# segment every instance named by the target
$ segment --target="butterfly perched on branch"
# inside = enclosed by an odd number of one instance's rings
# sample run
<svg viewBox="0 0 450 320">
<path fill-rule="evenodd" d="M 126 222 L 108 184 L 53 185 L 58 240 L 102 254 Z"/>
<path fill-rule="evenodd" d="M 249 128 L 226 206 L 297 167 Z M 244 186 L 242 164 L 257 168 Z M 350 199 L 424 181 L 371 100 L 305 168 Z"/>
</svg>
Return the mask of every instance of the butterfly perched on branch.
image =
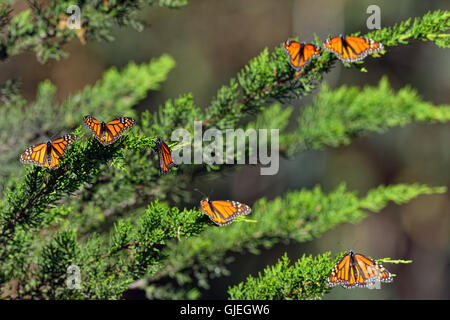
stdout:
<svg viewBox="0 0 450 320">
<path fill-rule="evenodd" d="M 157 151 L 158 155 L 159 165 L 159 170 L 160 174 L 164 174 L 168 173 L 171 169 L 172 167 L 176 167 L 176 164 L 174 163 L 171 155 L 171 151 L 167 144 L 159 137 L 157 137 L 156 146 Z"/>
<path fill-rule="evenodd" d="M 355 62 L 364 59 L 368 54 L 378 52 L 384 49 L 383 45 L 380 43 L 368 38 L 351 36 L 346 36 L 340 35 L 340 36 L 327 39 L 323 43 L 325 50 L 333 53 L 341 60 L 347 62 Z"/>
<path fill-rule="evenodd" d="M 124 132 L 134 126 L 135 120 L 131 118 L 127 117 L 121 117 L 113 120 L 107 123 L 103 122 L 104 121 L 100 122 L 93 117 L 89 115 L 84 117 L 84 122 L 86 125 L 92 132 L 97 140 L 104 146 L 109 145 L 116 141 Z"/>
<path fill-rule="evenodd" d="M 311 59 L 315 58 L 321 55 L 322 51 L 321 48 L 313 44 L 307 44 L 303 42 L 299 42 L 290 40 L 285 41 L 283 46 L 285 50 L 289 57 L 289 61 L 292 67 L 298 70 L 304 67 L 309 63 Z"/>
<path fill-rule="evenodd" d="M 328 283 L 329 287 L 333 287 L 337 285 L 340 285 L 348 289 L 356 287 L 369 287 L 374 285 L 377 281 L 389 283 L 393 281 L 391 273 L 381 265 L 359 253 L 354 253 L 351 249 L 338 263 L 337 263 L 328 276 Z"/>
<path fill-rule="evenodd" d="M 48 142 L 35 145 L 29 147 L 21 154 L 20 159 L 21 162 L 27 164 L 31 163 L 36 165 L 45 167 L 51 169 L 55 169 L 60 167 L 60 158 L 63 156 L 70 144 L 76 140 L 76 136 L 69 134 L 59 138 Z"/>
<path fill-rule="evenodd" d="M 236 217 L 250 214 L 252 210 L 248 205 L 236 201 L 224 200 L 216 200 L 212 201 L 207 198 L 205 200 L 201 200 L 200 203 L 201 210 L 217 225 L 222 226 L 230 223 L 234 221 Z"/>
</svg>

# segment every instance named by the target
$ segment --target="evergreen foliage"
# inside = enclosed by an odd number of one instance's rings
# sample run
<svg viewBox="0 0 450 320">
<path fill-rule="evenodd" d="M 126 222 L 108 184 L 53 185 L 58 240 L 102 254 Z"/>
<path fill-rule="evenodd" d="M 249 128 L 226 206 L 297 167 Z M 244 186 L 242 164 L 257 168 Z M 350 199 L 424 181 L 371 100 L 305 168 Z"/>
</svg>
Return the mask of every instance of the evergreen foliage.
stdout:
<svg viewBox="0 0 450 320">
<path fill-rule="evenodd" d="M 179 243 L 170 243 L 167 247 L 167 266 L 150 278 L 150 283 L 165 277 L 173 278 L 184 290 L 189 284 L 200 287 L 209 288 L 206 275 L 213 277 L 229 274 L 225 266 L 233 260 L 225 255 L 230 252 L 250 252 L 257 255 L 263 248 L 269 248 L 281 241 L 294 241 L 303 242 L 310 241 L 339 224 L 344 223 L 356 223 L 368 215 L 366 209 L 375 212 L 381 211 L 389 201 L 399 204 L 405 203 L 421 194 L 437 194 L 446 192 L 446 187 L 432 188 L 422 185 L 403 185 L 381 186 L 372 190 L 365 197 L 360 198 L 353 192 L 347 191 L 345 185 L 341 184 L 337 189 L 326 195 L 318 186 L 312 190 L 293 191 L 270 201 L 262 198 L 253 205 L 253 214 L 225 228 L 210 228 L 204 231 L 201 236 L 187 239 Z M 149 285 L 148 295 L 155 298 L 169 298 L 167 287 L 158 291 L 157 285 Z"/>
<path fill-rule="evenodd" d="M 105 1 L 101 0 L 85 1 L 77 3 L 81 14 L 80 19 L 81 29 L 70 29 L 67 25 L 68 20 L 75 11 L 68 11 L 69 6 L 75 5 L 74 1 L 65 1 L 55 0 L 47 1 L 29 0 L 30 8 L 19 13 L 12 17 L 12 11 L 11 6 L 14 1 L 7 1 L 0 2 L 0 28 L 3 35 L 0 39 L 0 59 L 5 59 L 22 53 L 26 51 L 33 51 L 40 62 L 44 63 L 50 59 L 58 59 L 68 56 L 61 47 L 77 36 L 82 44 L 89 40 L 106 41 L 113 41 L 112 29 L 116 26 L 129 26 L 138 31 L 143 31 L 144 23 L 138 19 L 138 11 L 147 6 L 154 6 L 176 8 L 186 4 L 187 0 L 111 0 Z"/>
<path fill-rule="evenodd" d="M 308 242 L 341 223 L 356 223 L 368 215 L 367 211 L 379 212 L 391 201 L 401 205 L 420 195 L 444 193 L 447 189 L 417 184 L 398 184 L 373 188 L 364 198 L 347 190 L 344 183 L 328 194 L 319 187 L 309 190 L 292 191 L 273 200 L 259 199 L 254 205 L 252 214 L 222 228 L 215 227 L 197 207 L 180 209 L 177 205 L 192 198 L 191 183 L 198 174 L 225 171 L 225 165 L 184 165 L 165 176 L 159 176 L 155 145 L 157 135 L 170 141 L 170 133 L 178 127 L 193 131 L 193 120 L 201 120 L 203 128 L 280 128 L 280 147 L 288 156 L 306 150 L 349 144 L 353 138 L 372 132 L 383 133 L 393 127 L 415 122 L 433 123 L 450 121 L 450 106 L 437 106 L 422 100 L 414 89 L 407 87 L 395 92 L 384 77 L 377 87 L 343 87 L 331 90 L 325 83 L 310 106 L 303 108 L 295 129 L 288 132 L 287 128 L 293 108 L 282 108 L 280 103 L 286 103 L 311 93 L 338 60 L 326 51 L 299 73 L 292 69 L 281 45 L 271 52 L 266 48 L 246 65 L 228 84 L 222 87 L 204 110 L 197 107 L 190 93 L 167 101 L 154 113 L 146 111 L 139 114 L 132 108 L 152 90 L 158 90 L 176 62 L 167 54 L 140 65 L 131 63 L 120 71 L 114 68 L 107 71 L 101 80 L 58 103 L 55 98 L 57 89 L 49 80 L 40 83 L 35 101 L 27 101 L 20 93 L 20 82 L 8 80 L 0 89 L 0 137 L 3 142 L 0 151 L 2 185 L 0 191 L 0 294 L 4 298 L 89 299 L 120 299 L 134 281 L 142 278 L 149 298 L 199 298 L 199 288 L 208 288 L 210 278 L 227 275 L 228 253 L 249 252 L 256 254 L 280 241 Z M 184 0 L 110 1 L 81 1 L 83 16 L 82 33 L 68 29 L 63 23 L 70 1 L 51 1 L 45 5 L 33 0 L 30 8 L 11 16 L 11 0 L 0 4 L 0 58 L 4 59 L 28 51 L 34 52 L 41 63 L 66 56 L 61 46 L 77 36 L 82 41 L 101 40 L 112 41 L 112 27 L 127 25 L 141 31 L 143 24 L 136 21 L 137 11 L 147 5 L 178 7 L 185 4 Z M 326 277 L 336 259 L 328 253 L 316 257 L 304 256 L 291 267 L 287 256 L 258 276 L 231 288 L 228 293 L 231 299 L 318 299 L 328 292 Z M 449 48 L 450 12 L 435 11 L 422 16 L 366 35 L 388 47 L 410 44 L 411 40 L 430 41 L 443 48 Z M 70 131 L 78 137 L 65 154 L 60 168 L 53 170 L 32 166 L 22 167 L 17 156 L 28 146 L 62 132 Z M 87 113 L 106 121 L 120 115 L 135 117 L 137 125 L 108 148 L 102 147 L 80 123 Z M 81 289 L 69 289 L 66 284 L 67 267 L 77 265 L 81 271 Z M 351 65 L 364 71 L 364 61 Z"/>
<path fill-rule="evenodd" d="M 344 252 L 337 254 L 335 258 L 331 258 L 330 251 L 315 257 L 303 255 L 294 265 L 290 265 L 290 260 L 286 253 L 281 257 L 275 265 L 266 268 L 262 274 L 258 272 L 258 277 L 249 276 L 246 281 L 233 286 L 228 289 L 229 299 L 236 300 L 304 300 L 320 299 L 331 290 L 327 285 L 327 281 L 330 271 L 335 265 L 345 254 Z M 379 263 L 410 263 L 413 261 L 382 259 L 375 259 Z"/>
<path fill-rule="evenodd" d="M 396 92 L 390 87 L 387 78 L 382 78 L 377 88 L 369 86 L 362 88 L 344 86 L 332 91 L 325 83 L 311 105 L 305 107 L 301 115 L 297 120 L 298 128 L 284 138 L 285 147 L 290 154 L 308 149 L 319 149 L 325 146 L 335 147 L 341 145 L 349 144 L 353 137 L 364 135 L 368 132 L 384 133 L 390 128 L 398 126 L 402 127 L 412 122 L 421 123 L 442 123 L 450 120 L 450 106 L 446 105 L 436 106 L 422 100 L 415 90 L 408 86 Z"/>
<path fill-rule="evenodd" d="M 319 299 L 330 290 L 327 284 L 327 278 L 330 271 L 339 259 L 332 259 L 329 252 L 315 257 L 303 255 L 293 266 L 290 266 L 290 261 L 286 254 L 274 265 L 266 268 L 262 276 L 260 272 L 257 278 L 249 276 L 246 281 L 230 288 L 228 292 L 230 300 L 277 300 L 284 299 L 289 300 L 308 299 Z"/>
</svg>

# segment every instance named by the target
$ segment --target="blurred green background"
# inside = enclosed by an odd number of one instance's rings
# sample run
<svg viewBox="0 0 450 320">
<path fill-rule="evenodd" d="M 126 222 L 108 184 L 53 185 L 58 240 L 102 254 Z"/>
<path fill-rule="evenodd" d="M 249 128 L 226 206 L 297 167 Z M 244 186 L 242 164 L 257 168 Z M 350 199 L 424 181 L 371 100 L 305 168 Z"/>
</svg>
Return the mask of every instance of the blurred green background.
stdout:
<svg viewBox="0 0 450 320">
<path fill-rule="evenodd" d="M 450 1 L 411 1 L 277 0 L 191 0 L 187 6 L 175 10 L 151 8 L 142 12 L 140 18 L 149 24 L 142 33 L 129 29 L 117 29 L 115 43 L 89 43 L 84 46 L 76 39 L 64 47 L 70 54 L 67 59 L 40 65 L 32 54 L 24 54 L 0 63 L 0 83 L 10 78 L 20 78 L 23 83 L 23 94 L 30 100 L 34 100 L 38 83 L 48 78 L 59 88 L 58 97 L 63 101 L 67 94 L 75 92 L 101 78 L 102 73 L 111 66 L 122 67 L 131 61 L 143 63 L 166 52 L 175 58 L 177 65 L 160 92 L 152 92 L 136 109 L 141 110 L 154 110 L 166 100 L 191 91 L 198 106 L 206 107 L 221 85 L 225 84 L 251 59 L 267 47 L 271 50 L 290 37 L 298 36 L 301 41 L 312 41 L 315 33 L 322 41 L 329 36 L 359 31 L 366 34 L 367 6 L 375 4 L 381 8 L 381 28 L 436 9 L 450 10 Z M 227 287 L 243 280 L 250 274 L 255 275 L 267 265 L 272 264 L 286 251 L 293 261 L 304 253 L 315 255 L 327 251 L 336 253 L 350 248 L 374 258 L 389 257 L 397 259 L 412 259 L 415 263 L 404 265 L 384 265 L 396 276 L 392 284 L 384 284 L 381 290 L 335 288 L 325 299 L 450 299 L 450 293 L 450 217 L 450 197 L 449 193 L 442 195 L 422 196 L 403 206 L 392 205 L 378 214 L 372 214 L 357 225 L 344 224 L 326 233 L 322 238 L 306 244 L 282 243 L 259 255 L 234 255 L 236 260 L 230 267 L 230 276 L 211 281 L 211 289 L 204 292 L 204 298 L 226 298 Z M 250 204 L 262 197 L 270 199 L 292 190 L 320 185 L 326 190 L 333 190 L 342 180 L 347 183 L 348 189 L 357 191 L 361 195 L 381 184 L 416 182 L 433 186 L 450 186 L 450 125 L 432 125 L 411 125 L 393 130 L 383 135 L 374 134 L 353 140 L 349 146 L 302 153 L 290 159 L 281 159 L 280 172 L 274 176 L 260 176 L 258 167 L 248 166 L 238 171 L 226 171 L 219 180 L 204 179 L 196 183 L 207 194 L 213 189 L 212 198 L 234 199 Z M 369 73 L 362 73 L 354 69 L 344 69 L 340 63 L 324 78 L 333 89 L 342 85 L 376 85 L 383 75 L 387 75 L 392 86 L 396 89 L 409 85 L 415 88 L 424 99 L 436 104 L 450 104 L 450 61 L 448 51 L 437 47 L 430 43 L 414 43 L 413 45 L 387 49 L 387 53 L 380 59 L 367 58 L 364 63 Z M 299 111 L 311 102 L 312 95 L 292 103 Z M 25 4 L 19 3 L 13 8 L 18 11 L 25 9 Z"/>
</svg>

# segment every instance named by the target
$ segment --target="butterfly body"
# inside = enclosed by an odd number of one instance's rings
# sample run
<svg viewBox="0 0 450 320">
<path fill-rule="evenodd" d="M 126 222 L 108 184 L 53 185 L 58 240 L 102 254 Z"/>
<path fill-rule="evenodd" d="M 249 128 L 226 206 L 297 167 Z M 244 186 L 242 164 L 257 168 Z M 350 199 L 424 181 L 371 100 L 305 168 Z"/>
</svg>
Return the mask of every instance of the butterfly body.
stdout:
<svg viewBox="0 0 450 320">
<path fill-rule="evenodd" d="M 306 66 L 312 59 L 317 57 L 321 55 L 322 51 L 319 47 L 313 44 L 307 44 L 303 42 L 299 42 L 290 40 L 285 41 L 283 46 L 285 50 L 289 57 L 289 61 L 292 67 L 298 70 Z"/>
<path fill-rule="evenodd" d="M 106 141 L 108 137 L 107 136 L 107 130 L 106 123 L 102 121 L 101 122 L 101 127 L 100 131 L 102 135 L 101 139 L 102 141 Z"/>
<path fill-rule="evenodd" d="M 368 287 L 375 284 L 377 281 L 389 283 L 393 280 L 390 272 L 381 265 L 359 253 L 354 253 L 351 249 L 336 265 L 330 273 L 328 277 L 328 285 L 332 287 L 340 285 L 348 289 L 356 287 Z"/>
<path fill-rule="evenodd" d="M 160 174 L 166 174 L 172 169 L 170 168 L 176 167 L 176 164 L 174 163 L 171 155 L 171 151 L 167 144 L 159 137 L 157 137 L 156 146 L 157 151 L 158 155 L 159 165 L 159 170 Z"/>
<path fill-rule="evenodd" d="M 64 154 L 71 143 L 76 140 L 76 135 L 66 135 L 62 137 L 48 142 L 35 145 L 29 147 L 22 153 L 20 157 L 20 161 L 25 164 L 33 164 L 51 169 L 57 169 L 60 165 L 60 159 Z"/>
<path fill-rule="evenodd" d="M 355 62 L 364 59 L 369 53 L 373 53 L 378 52 L 384 49 L 383 45 L 380 43 L 368 38 L 351 36 L 346 36 L 340 35 L 340 36 L 327 39 L 323 44 L 325 49 L 326 50 L 335 54 L 341 61 L 350 62 Z"/>
<path fill-rule="evenodd" d="M 48 141 L 46 144 L 46 150 L 44 154 L 44 156 L 46 163 L 44 162 L 44 166 L 49 166 L 51 163 L 51 150 L 52 146 L 51 145 L 51 141 Z"/>
<path fill-rule="evenodd" d="M 84 117 L 84 121 L 86 125 L 92 132 L 97 140 L 104 146 L 110 145 L 120 138 L 123 132 L 131 128 L 135 124 L 135 120 L 131 118 L 127 117 L 122 117 L 118 118 L 106 123 L 102 121 L 101 122 L 97 120 L 93 117 L 88 115 Z"/>
<path fill-rule="evenodd" d="M 216 200 L 212 201 L 207 198 L 205 200 L 201 200 L 200 203 L 201 210 L 217 225 L 222 226 L 230 223 L 235 220 L 236 217 L 250 214 L 252 210 L 248 205 L 236 201 L 224 200 Z"/>
</svg>

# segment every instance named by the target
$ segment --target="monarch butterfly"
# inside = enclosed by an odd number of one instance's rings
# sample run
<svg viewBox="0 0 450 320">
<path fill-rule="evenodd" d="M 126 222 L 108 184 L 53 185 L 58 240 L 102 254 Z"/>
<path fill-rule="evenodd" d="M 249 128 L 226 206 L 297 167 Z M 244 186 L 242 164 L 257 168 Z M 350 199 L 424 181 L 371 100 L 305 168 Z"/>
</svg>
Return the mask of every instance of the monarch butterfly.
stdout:
<svg viewBox="0 0 450 320">
<path fill-rule="evenodd" d="M 173 161 L 171 154 L 171 151 L 167 144 L 159 137 L 157 137 L 156 146 L 158 154 L 159 166 L 160 164 L 159 170 L 160 174 L 165 174 L 169 172 L 172 167 L 176 166 L 176 165 Z"/>
<path fill-rule="evenodd" d="M 361 254 L 355 253 L 351 250 L 336 264 L 336 265 L 330 273 L 328 277 L 328 283 L 329 287 L 333 287 L 337 285 L 342 285 L 344 288 L 365 287 L 372 285 L 377 281 L 385 282 L 388 283 L 393 281 L 391 273 L 381 265 Z"/>
<path fill-rule="evenodd" d="M 114 142 L 120 137 L 123 132 L 131 128 L 135 124 L 135 120 L 131 118 L 125 117 L 121 117 L 113 120 L 107 123 L 101 122 L 89 115 L 84 117 L 84 121 L 86 125 L 93 133 L 95 138 L 104 146 L 110 145 Z"/>
<path fill-rule="evenodd" d="M 289 61 L 292 67 L 298 70 L 304 67 L 308 63 L 309 63 L 311 59 L 315 58 L 321 55 L 322 51 L 319 47 L 313 44 L 308 44 L 301 42 L 288 40 L 284 42 L 284 49 L 287 53 L 289 57 Z"/>
<path fill-rule="evenodd" d="M 248 205 L 236 201 L 224 200 L 220 200 L 210 201 L 207 197 L 206 200 L 201 200 L 200 202 L 201 210 L 217 225 L 222 226 L 231 223 L 237 216 L 241 216 L 250 214 L 252 210 Z"/>
<path fill-rule="evenodd" d="M 27 164 L 31 163 L 39 166 L 43 166 L 50 169 L 57 169 L 60 165 L 60 159 L 64 154 L 71 143 L 76 140 L 76 136 L 69 134 L 57 139 L 28 147 L 20 156 L 20 162 Z"/>
<path fill-rule="evenodd" d="M 382 44 L 371 39 L 361 37 L 349 36 L 343 37 L 345 36 L 341 35 L 340 36 L 327 39 L 323 44 L 325 49 L 326 50 L 335 54 L 341 60 L 347 62 L 353 62 L 361 60 L 365 58 L 369 53 L 373 53 L 378 52 L 384 49 Z"/>
</svg>

